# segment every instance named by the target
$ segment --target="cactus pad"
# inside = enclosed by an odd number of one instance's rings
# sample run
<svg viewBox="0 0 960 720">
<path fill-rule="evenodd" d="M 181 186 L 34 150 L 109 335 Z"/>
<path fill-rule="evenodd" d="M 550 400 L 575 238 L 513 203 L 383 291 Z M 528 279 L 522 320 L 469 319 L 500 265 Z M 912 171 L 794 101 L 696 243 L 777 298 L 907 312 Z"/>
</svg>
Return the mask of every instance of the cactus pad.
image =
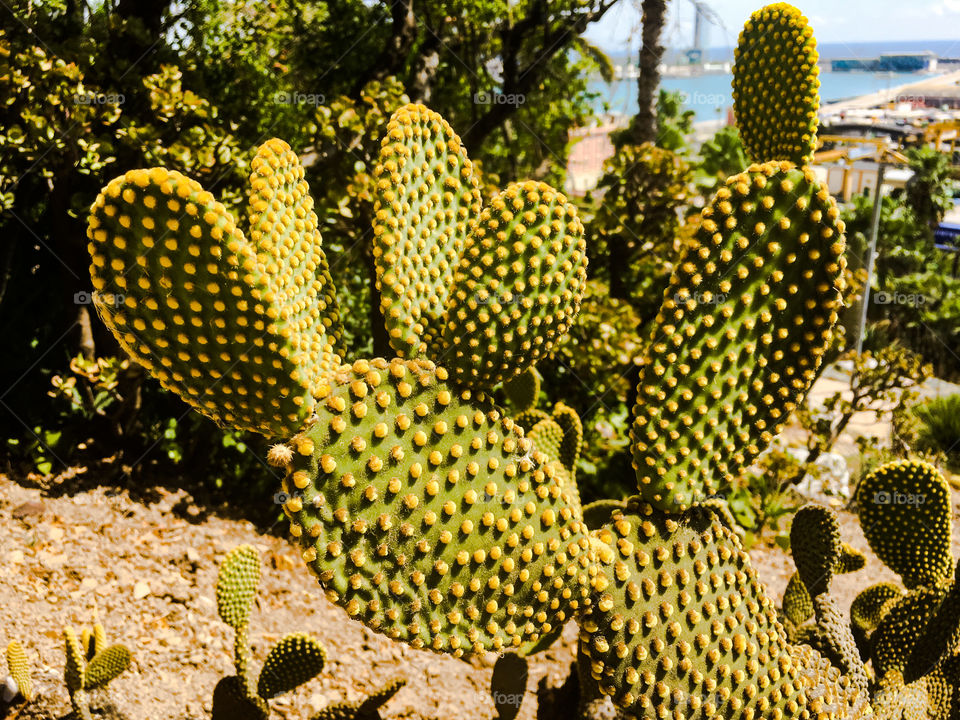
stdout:
<svg viewBox="0 0 960 720">
<path fill-rule="evenodd" d="M 258 679 L 257 694 L 267 700 L 290 691 L 317 676 L 325 665 L 326 655 L 324 649 L 316 639 L 305 633 L 286 634 L 269 652 Z"/>
<path fill-rule="evenodd" d="M 888 610 L 879 623 L 871 638 L 872 648 L 871 658 L 878 677 L 881 677 L 892 669 L 902 673 L 924 630 L 936 617 L 941 606 L 947 595 L 947 589 L 940 587 L 916 587 Z"/>
<path fill-rule="evenodd" d="M 860 483 L 856 495 L 860 524 L 872 550 L 886 565 L 899 574 L 907 588 L 938 583 L 950 577 L 953 569 L 953 557 L 951 549 L 952 516 L 950 487 L 941 473 L 928 463 L 909 461 L 895 461 L 879 467 Z"/>
<path fill-rule="evenodd" d="M 312 398 L 320 391 L 323 375 L 339 362 L 328 330 L 338 322 L 329 275 L 299 164 L 280 140 L 263 145 L 254 164 L 251 198 L 254 242 L 248 241 L 229 212 L 195 181 L 163 168 L 133 170 L 107 184 L 91 208 L 88 230 L 95 303 L 104 321 L 127 352 L 163 384 L 203 414 L 223 424 L 272 436 L 288 436 L 297 430 L 312 408 Z"/>
<path fill-rule="evenodd" d="M 14 680 L 21 696 L 28 702 L 32 701 L 35 697 L 31 675 L 30 665 L 23 647 L 19 641 L 13 640 L 7 646 L 6 655 L 8 670 L 10 675 Z"/>
<path fill-rule="evenodd" d="M 703 223 L 672 278 L 656 321 L 651 345 L 643 362 L 631 434 L 634 460 L 641 495 L 655 507 L 675 513 L 717 491 L 754 458 L 779 430 L 811 384 L 837 317 L 844 261 L 843 225 L 832 197 L 816 181 L 812 171 L 782 162 L 751 166 L 746 172 L 730 178 L 703 213 Z"/>
<path fill-rule="evenodd" d="M 796 626 L 801 625 L 814 616 L 814 609 L 812 599 L 798 573 L 794 573 L 789 580 L 782 599 L 782 609 L 787 619 Z"/>
<path fill-rule="evenodd" d="M 627 501 L 623 500 L 605 499 L 601 499 L 592 502 L 582 507 L 583 521 L 591 531 L 601 528 L 608 523 L 613 513 L 617 511 L 624 511 L 627 506 Z"/>
<path fill-rule="evenodd" d="M 836 514 L 827 508 L 816 505 L 808 505 L 797 511 L 792 522 L 790 534 L 791 551 L 800 578 L 811 596 L 815 597 L 828 591 L 835 569 L 839 564 L 842 553 L 839 524 Z"/>
<path fill-rule="evenodd" d="M 514 416 L 534 408 L 538 401 L 541 387 L 541 377 L 535 368 L 531 367 L 504 384 L 502 389 L 509 402 L 511 413 Z"/>
<path fill-rule="evenodd" d="M 575 478 L 576 466 L 582 448 L 583 438 L 583 427 L 579 415 L 574 409 L 562 402 L 558 402 L 554 407 L 552 414 L 552 418 L 561 428 L 563 432 L 563 438 L 560 444 L 558 459 L 571 474 Z"/>
<path fill-rule="evenodd" d="M 113 645 L 96 654 L 90 661 L 84 671 L 83 686 L 85 690 L 95 689 L 104 686 L 117 677 L 129 667 L 131 660 L 131 655 L 128 649 L 122 645 Z"/>
<path fill-rule="evenodd" d="M 866 564 L 866 555 L 861 551 L 844 542 L 841 545 L 841 550 L 839 559 L 834 571 L 837 574 L 844 574 L 858 571 L 864 568 Z"/>
<path fill-rule="evenodd" d="M 311 718 L 311 720 L 380 720 L 380 708 L 384 705 L 401 689 L 406 685 L 406 679 L 394 679 L 361 701 L 336 703 L 325 708 Z"/>
<path fill-rule="evenodd" d="M 552 459 L 559 460 L 561 450 L 561 446 L 564 438 L 563 430 L 551 417 L 537 422 L 526 434 L 534 444 L 537 450 L 542 452 Z"/>
<path fill-rule="evenodd" d="M 557 341 L 565 334 L 578 311 L 586 283 L 586 256 L 583 226 L 572 203 L 545 183 L 531 181 L 509 185 L 485 207 L 467 241 L 453 280 L 453 291 L 447 302 L 444 327 L 441 337 L 442 349 L 434 358 L 450 370 L 455 381 L 477 391 L 488 391 L 497 384 L 510 380 L 550 353 Z"/>
<path fill-rule="evenodd" d="M 253 602 L 260 580 L 261 567 L 259 554 L 256 549 L 249 545 L 242 545 L 231 550 L 220 565 L 216 590 L 218 612 L 222 620 L 236 630 L 243 628 L 248 625 Z"/>
<path fill-rule="evenodd" d="M 215 687 L 212 700 L 212 720 L 268 720 L 270 712 L 269 707 L 263 698 L 248 693 L 245 681 L 239 676 L 228 676 L 220 680 Z"/>
<path fill-rule="evenodd" d="M 786 3 L 775 3 L 753 13 L 741 33 L 735 53 L 733 84 L 734 111 L 744 148 L 753 161 L 787 160 L 799 164 L 810 162 L 816 146 L 819 101 L 818 56 L 812 30 L 798 9 Z"/>
<path fill-rule="evenodd" d="M 818 655 L 788 646 L 774 609 L 736 537 L 709 512 L 694 510 L 674 518 L 634 499 L 625 512 L 615 514 L 609 525 L 598 531 L 595 542 L 601 568 L 594 582 L 593 601 L 582 617 L 580 651 L 589 657 L 592 676 L 617 705 L 643 717 L 813 717 L 817 701 L 827 701 L 822 692 L 813 694 L 811 688 L 823 686 L 845 698 L 849 691 L 825 683 Z M 844 717 L 839 711 L 823 717 Z"/>
<path fill-rule="evenodd" d="M 291 498 L 284 507 L 291 519 L 291 531 L 304 548 L 304 559 L 317 574 L 330 599 L 370 627 L 412 645 L 455 653 L 517 647 L 536 640 L 569 619 L 587 595 L 588 544 L 579 509 L 558 469 L 489 403 L 449 384 L 446 371 L 428 362 L 376 359 L 342 367 L 332 381 L 330 394 L 323 398 L 324 418 L 290 441 L 296 451 L 283 486 Z"/>
<path fill-rule="evenodd" d="M 84 676 L 85 662 L 83 649 L 74 629 L 68 626 L 63 629 L 66 657 L 64 675 L 65 683 L 71 694 L 82 691 L 84 687 Z"/>
<path fill-rule="evenodd" d="M 885 582 L 873 585 L 860 592 L 855 598 L 850 607 L 850 614 L 852 626 L 862 632 L 866 638 L 877 626 L 885 614 L 903 595 L 903 591 L 893 583 Z"/>
<path fill-rule="evenodd" d="M 409 104 L 397 110 L 391 118 L 380 150 L 380 162 L 375 170 L 376 192 L 373 251 L 382 311 L 392 347 L 402 357 L 414 357 L 426 351 L 425 336 L 436 334 L 465 241 L 480 212 L 481 198 L 473 166 L 454 131 L 440 115 L 420 104 Z"/>
</svg>

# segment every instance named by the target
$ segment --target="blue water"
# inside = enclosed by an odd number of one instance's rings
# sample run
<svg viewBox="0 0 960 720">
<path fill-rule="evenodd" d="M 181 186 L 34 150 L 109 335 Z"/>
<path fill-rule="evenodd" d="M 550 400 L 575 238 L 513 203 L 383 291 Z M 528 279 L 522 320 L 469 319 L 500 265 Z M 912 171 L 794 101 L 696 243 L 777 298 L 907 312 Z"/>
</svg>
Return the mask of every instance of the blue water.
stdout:
<svg viewBox="0 0 960 720">
<path fill-rule="evenodd" d="M 731 75 L 718 73 L 689 77 L 664 77 L 661 82 L 661 88 L 684 93 L 685 108 L 695 111 L 695 122 L 723 119 L 728 108 L 732 107 Z M 821 103 L 850 98 L 884 90 L 924 79 L 929 75 L 907 73 L 820 72 L 820 85 Z M 633 115 L 637 107 L 635 79 L 624 79 L 608 84 L 598 80 L 591 83 L 591 90 L 600 94 L 594 105 L 598 112 L 609 111 Z"/>
</svg>

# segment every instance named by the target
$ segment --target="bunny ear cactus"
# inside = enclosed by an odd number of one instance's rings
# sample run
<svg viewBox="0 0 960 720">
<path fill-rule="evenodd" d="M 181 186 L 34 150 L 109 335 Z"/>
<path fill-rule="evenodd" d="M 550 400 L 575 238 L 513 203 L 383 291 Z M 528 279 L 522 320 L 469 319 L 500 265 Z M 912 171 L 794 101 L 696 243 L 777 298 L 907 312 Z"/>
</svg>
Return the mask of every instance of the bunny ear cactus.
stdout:
<svg viewBox="0 0 960 720">
<path fill-rule="evenodd" d="M 531 367 L 504 384 L 502 388 L 510 407 L 512 416 L 516 418 L 519 414 L 532 410 L 538 402 L 541 386 L 541 377 L 537 371 Z"/>
<path fill-rule="evenodd" d="M 66 658 L 64 677 L 74 710 L 82 720 L 89 720 L 92 716 L 89 708 L 88 691 L 104 687 L 128 668 L 132 659 L 129 651 L 124 645 L 114 645 L 100 649 L 87 661 L 85 649 L 75 631 L 72 627 L 66 626 L 63 631 L 65 644 Z"/>
<path fill-rule="evenodd" d="M 261 147 L 253 163 L 250 194 L 251 241 L 244 234 L 231 214 L 195 181 L 163 168 L 133 170 L 107 184 L 91 209 L 88 232 L 95 303 L 102 318 L 126 351 L 162 383 L 199 411 L 225 425 L 273 436 L 294 434 L 308 416 L 323 385 L 322 376 L 340 361 L 334 348 L 339 322 L 330 280 L 300 163 L 283 142 L 271 141 Z"/>
<path fill-rule="evenodd" d="M 250 650 L 248 644 L 248 630 L 251 611 L 260 580 L 261 566 L 259 553 L 251 545 L 240 545 L 227 554 L 219 569 L 216 590 L 218 611 L 222 620 L 235 630 L 235 663 L 236 675 L 222 678 L 214 689 L 213 704 L 213 717 L 217 720 L 266 720 L 269 716 L 269 700 L 288 692 L 316 677 L 324 667 L 327 653 L 316 639 L 305 633 L 292 633 L 284 636 L 269 650 L 257 680 L 252 677 Z"/>
</svg>

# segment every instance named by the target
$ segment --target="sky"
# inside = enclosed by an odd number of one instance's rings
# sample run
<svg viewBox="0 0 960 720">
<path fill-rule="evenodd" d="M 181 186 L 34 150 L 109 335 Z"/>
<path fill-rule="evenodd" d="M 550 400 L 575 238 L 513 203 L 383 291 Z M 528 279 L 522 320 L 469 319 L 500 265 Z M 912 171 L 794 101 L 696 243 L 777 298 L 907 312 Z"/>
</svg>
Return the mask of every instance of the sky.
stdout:
<svg viewBox="0 0 960 720">
<path fill-rule="evenodd" d="M 810 20 L 819 43 L 912 40 L 960 39 L 960 0 L 795 0 L 796 4 Z M 640 0 L 620 0 L 603 19 L 588 30 L 586 37 L 610 52 L 626 48 L 632 32 L 639 39 Z M 751 12 L 764 4 L 764 0 L 705 0 L 727 27 L 726 35 L 720 28 L 709 26 L 707 47 L 736 45 L 736 37 Z M 686 47 L 691 43 L 694 11 L 690 0 L 669 0 L 666 44 L 672 47 Z"/>
</svg>

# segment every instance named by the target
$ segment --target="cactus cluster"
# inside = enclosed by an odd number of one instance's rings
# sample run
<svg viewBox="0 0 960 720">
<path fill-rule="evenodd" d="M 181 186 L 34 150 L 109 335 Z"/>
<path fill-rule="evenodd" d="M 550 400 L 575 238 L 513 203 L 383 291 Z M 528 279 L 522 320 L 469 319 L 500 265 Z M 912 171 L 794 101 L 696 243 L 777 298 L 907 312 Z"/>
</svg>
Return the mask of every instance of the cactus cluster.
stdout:
<svg viewBox="0 0 960 720">
<path fill-rule="evenodd" d="M 584 680 L 633 715 L 662 717 L 855 718 L 871 712 L 852 664 L 832 662 L 805 644 L 791 642 L 716 494 L 770 443 L 815 377 L 841 303 L 844 240 L 836 204 L 806 166 L 818 102 L 815 84 L 795 75 L 811 72 L 812 36 L 799 12 L 780 4 L 760 11 L 747 23 L 738 52 L 737 113 L 754 164 L 728 181 L 709 204 L 665 294 L 641 369 L 631 436 L 637 495 L 626 502 L 594 505 L 586 523 L 574 477 L 583 431 L 576 413 L 559 403 L 550 414 L 534 409 L 539 392 L 533 365 L 551 352 L 575 318 L 585 286 L 586 260 L 582 224 L 565 196 L 540 182 L 513 183 L 483 204 L 474 168 L 456 134 L 439 115 L 416 103 L 400 109 L 389 122 L 377 169 L 374 252 L 381 306 L 395 358 L 345 359 L 339 346 L 339 316 L 302 170 L 296 156 L 278 139 L 259 150 L 251 182 L 248 231 L 195 182 L 161 168 L 132 171 L 108 184 L 91 209 L 89 233 L 97 305 L 107 325 L 136 360 L 197 409 L 222 423 L 278 438 L 267 459 L 282 470 L 290 532 L 332 603 L 378 632 L 417 647 L 454 654 L 510 650 L 521 656 L 544 649 L 570 618 L 578 620 Z M 244 633 L 257 573 L 249 550 L 228 560 L 218 607 L 238 633 L 237 671 L 230 694 L 263 715 L 267 695 L 306 675 L 284 671 L 276 688 L 251 682 Z M 809 595 L 816 614 L 831 615 L 818 576 Z M 300 636 L 276 660 L 284 667 L 310 643 Z M 370 715 L 363 705 L 328 709 L 329 717 Z M 496 403 L 500 388 L 516 411 L 513 417 Z"/>
<path fill-rule="evenodd" d="M 835 514 L 824 507 L 807 506 L 796 514 L 791 532 L 791 543 L 798 572 L 784 596 L 783 607 L 794 641 L 817 648 L 868 692 L 875 716 L 883 719 L 930 718 L 941 720 L 956 717 L 960 709 L 960 591 L 956 581 L 951 545 L 951 506 L 949 485 L 932 465 L 913 461 L 894 461 L 879 468 L 860 481 L 855 498 L 861 527 L 873 552 L 902 578 L 904 588 L 889 582 L 876 583 L 861 591 L 851 605 L 849 625 L 828 590 L 832 574 L 852 567 L 839 559 L 844 555 Z M 804 592 L 812 599 L 814 622 L 807 623 L 806 605 L 796 599 Z M 855 571 L 864 565 L 858 560 L 851 565 Z"/>
<path fill-rule="evenodd" d="M 213 720 L 267 720 L 270 715 L 269 700 L 289 692 L 318 676 L 326 662 L 326 651 L 317 639 L 304 632 L 289 633 L 281 638 L 268 652 L 258 677 L 253 676 L 248 638 L 249 622 L 261 575 L 261 566 L 259 552 L 250 545 L 240 545 L 228 553 L 219 567 L 216 589 L 217 607 L 221 620 L 235 630 L 234 661 L 236 674 L 220 680 L 213 691 Z M 385 703 L 405 684 L 406 680 L 396 679 L 360 702 L 331 704 L 310 720 L 379 720 L 378 709 Z"/>
<path fill-rule="evenodd" d="M 267 720 L 270 714 L 268 700 L 288 692 L 318 676 L 326 661 L 326 652 L 318 641 L 306 633 L 292 633 L 284 636 L 269 650 L 258 677 L 253 677 L 248 637 L 250 615 L 259 584 L 261 567 L 259 553 L 251 545 L 242 545 L 235 548 L 226 556 L 219 569 L 216 590 L 217 608 L 222 621 L 232 627 L 235 634 L 234 653 L 236 674 L 222 679 L 215 688 L 213 699 L 213 717 L 217 720 Z"/>
<path fill-rule="evenodd" d="M 87 627 L 82 628 L 79 637 L 73 627 L 66 625 L 63 629 L 66 656 L 64 678 L 74 711 L 81 720 L 91 720 L 92 716 L 89 705 L 88 692 L 104 687 L 128 668 L 131 662 L 131 653 L 125 646 L 118 644 L 108 645 L 105 631 L 103 626 L 96 617 L 92 629 Z"/>
</svg>

